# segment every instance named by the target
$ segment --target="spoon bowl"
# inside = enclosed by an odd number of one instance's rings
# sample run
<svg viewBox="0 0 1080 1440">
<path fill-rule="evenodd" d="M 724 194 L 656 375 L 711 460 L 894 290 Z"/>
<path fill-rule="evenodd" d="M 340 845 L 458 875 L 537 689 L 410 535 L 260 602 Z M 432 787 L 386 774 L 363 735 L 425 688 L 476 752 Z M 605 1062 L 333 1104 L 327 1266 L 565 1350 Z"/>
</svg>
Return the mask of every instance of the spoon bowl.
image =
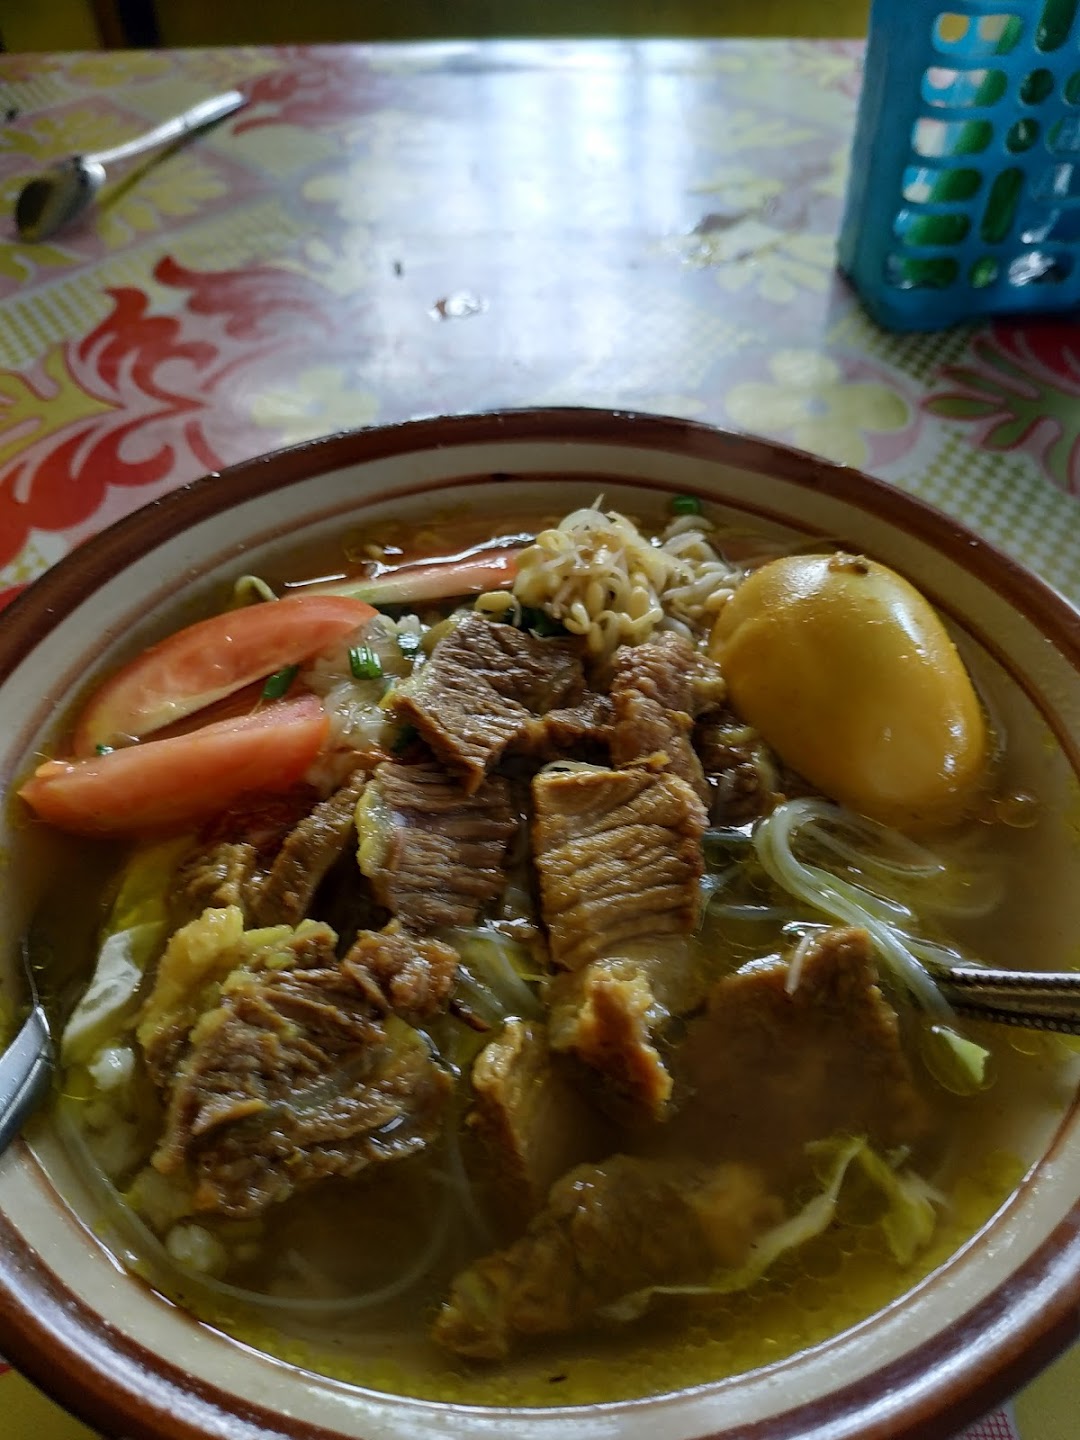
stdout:
<svg viewBox="0 0 1080 1440">
<path fill-rule="evenodd" d="M 92 157 L 74 155 L 27 183 L 19 194 L 15 209 L 16 229 L 23 241 L 37 242 L 47 239 L 61 229 L 72 224 L 91 204 L 105 183 L 106 175 L 104 166 Z"/>
</svg>

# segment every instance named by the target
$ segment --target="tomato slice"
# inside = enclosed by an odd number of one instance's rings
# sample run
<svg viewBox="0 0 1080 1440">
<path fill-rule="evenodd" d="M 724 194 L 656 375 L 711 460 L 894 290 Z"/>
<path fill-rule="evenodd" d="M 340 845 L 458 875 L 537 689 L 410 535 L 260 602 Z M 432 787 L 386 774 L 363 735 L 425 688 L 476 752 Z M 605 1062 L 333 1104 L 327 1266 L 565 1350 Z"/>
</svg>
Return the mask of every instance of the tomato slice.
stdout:
<svg viewBox="0 0 1080 1440">
<path fill-rule="evenodd" d="M 93 756 L 98 747 L 148 735 L 185 718 L 257 680 L 319 653 L 377 614 L 371 605 L 347 596 L 307 595 L 284 598 L 221 614 L 184 628 L 147 650 L 106 681 L 89 700 L 76 725 L 72 745 L 75 756 Z"/>
<path fill-rule="evenodd" d="M 247 792 L 282 792 L 298 782 L 316 759 L 328 735 L 329 718 L 316 696 L 271 704 L 251 715 L 221 721 L 175 737 L 149 741 L 82 760 L 44 762 L 18 793 L 42 819 L 63 830 L 85 835 L 122 836 L 182 827 L 210 818 Z"/>
<path fill-rule="evenodd" d="M 415 604 L 511 587 L 516 576 L 521 546 L 476 546 L 455 555 L 435 556 L 386 568 L 374 577 L 321 583 L 304 592 L 310 594 L 338 594 L 368 601 L 376 605 Z"/>
</svg>

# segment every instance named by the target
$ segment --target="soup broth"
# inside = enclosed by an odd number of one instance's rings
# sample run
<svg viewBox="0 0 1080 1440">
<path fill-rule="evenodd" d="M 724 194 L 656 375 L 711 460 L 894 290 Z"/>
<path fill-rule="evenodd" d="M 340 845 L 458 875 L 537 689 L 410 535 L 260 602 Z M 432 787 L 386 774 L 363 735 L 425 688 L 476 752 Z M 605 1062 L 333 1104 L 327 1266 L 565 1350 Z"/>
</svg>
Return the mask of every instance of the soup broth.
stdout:
<svg viewBox="0 0 1080 1440">
<path fill-rule="evenodd" d="M 73 955 L 70 973 L 54 962 L 53 989 L 75 1000 L 55 1121 L 95 1195 L 95 1229 L 107 1246 L 162 1293 L 238 1339 L 325 1374 L 391 1392 L 487 1405 L 550 1405 L 632 1398 L 722 1378 L 781 1359 L 857 1324 L 931 1274 L 993 1214 L 1020 1181 L 1034 1135 L 1072 1096 L 1071 1043 L 958 1019 L 936 998 L 935 967 L 951 962 L 1067 969 L 1077 959 L 1028 876 L 1055 873 L 1075 796 L 1049 820 L 1042 786 L 1061 771 L 1059 751 L 1026 697 L 971 637 L 956 636 L 978 712 L 977 775 L 957 791 L 949 756 L 939 764 L 947 811 L 876 818 L 877 793 L 846 807 L 770 742 L 767 707 L 741 708 L 723 613 L 748 580 L 799 554 L 843 574 L 867 562 L 835 545 L 737 527 L 686 498 L 627 517 L 596 504 L 564 516 L 444 514 L 425 527 L 369 524 L 238 584 L 207 647 L 169 638 L 88 696 L 54 771 L 41 771 L 22 794 L 46 821 L 95 838 L 62 842 L 82 880 L 73 899 L 66 865 L 35 929 L 38 957 Z M 123 768 L 168 747 L 171 785 Z M 226 759 L 205 761 L 208 726 L 229 737 Z M 859 706 L 859 675 L 845 672 L 836 684 Z M 252 639 L 252 611 L 276 621 Z M 259 769 L 253 732 L 274 762 Z"/>
</svg>

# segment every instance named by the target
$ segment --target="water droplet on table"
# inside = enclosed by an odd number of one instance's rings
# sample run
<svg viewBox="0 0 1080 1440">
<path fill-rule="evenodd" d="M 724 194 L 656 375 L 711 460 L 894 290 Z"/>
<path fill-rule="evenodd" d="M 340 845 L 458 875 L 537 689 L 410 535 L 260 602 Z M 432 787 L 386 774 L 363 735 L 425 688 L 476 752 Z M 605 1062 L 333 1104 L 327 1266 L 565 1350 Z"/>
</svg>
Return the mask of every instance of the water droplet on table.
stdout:
<svg viewBox="0 0 1080 1440">
<path fill-rule="evenodd" d="M 428 313 L 433 320 L 439 321 L 466 318 L 481 313 L 487 309 L 487 301 L 468 291 L 460 291 L 439 299 Z"/>
</svg>

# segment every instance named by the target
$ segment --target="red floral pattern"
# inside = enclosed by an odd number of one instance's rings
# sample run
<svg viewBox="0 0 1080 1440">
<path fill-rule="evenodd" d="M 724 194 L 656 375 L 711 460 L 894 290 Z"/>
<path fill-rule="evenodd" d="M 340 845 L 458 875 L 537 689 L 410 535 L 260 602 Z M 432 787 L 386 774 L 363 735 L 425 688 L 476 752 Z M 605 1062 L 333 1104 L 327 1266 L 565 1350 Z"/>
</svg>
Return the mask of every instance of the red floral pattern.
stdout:
<svg viewBox="0 0 1080 1440">
<path fill-rule="evenodd" d="M 190 271 L 167 256 L 154 269 L 154 280 L 176 292 L 181 303 L 174 314 L 154 314 L 145 293 L 128 287 L 109 291 L 113 310 L 84 340 L 62 346 L 64 368 L 79 391 L 101 403 L 102 411 L 53 429 L 27 447 L 0 475 L 0 567 L 15 559 L 33 530 L 64 531 L 83 524 L 98 510 L 110 486 L 144 490 L 168 480 L 175 485 L 251 454 L 267 441 L 252 425 L 228 424 L 214 402 L 222 389 L 241 395 L 265 388 L 273 376 L 286 389 L 298 365 L 347 350 L 341 335 L 355 336 L 359 308 L 355 301 L 334 310 L 321 286 L 305 276 L 263 268 L 205 273 Z M 49 401 L 49 382 L 38 366 L 25 378 L 46 405 Z"/>
<path fill-rule="evenodd" d="M 1011 451 L 1025 449 L 1037 456 L 1062 488 L 1080 494 L 1080 346 L 1075 325 L 1052 321 L 1033 321 L 1025 324 L 994 322 L 986 333 L 972 338 L 968 364 L 946 366 L 941 375 L 952 387 L 933 394 L 926 402 L 926 409 L 933 414 L 974 424 L 978 444 L 990 450 Z"/>
<path fill-rule="evenodd" d="M 386 84 L 362 62 L 356 50 L 282 46 L 278 53 L 283 63 L 279 69 L 258 78 L 247 86 L 249 102 L 236 124 L 236 134 L 267 125 L 286 123 L 301 126 L 336 122 L 367 113 L 385 103 Z"/>
<path fill-rule="evenodd" d="M 1078 453 L 1066 406 L 1076 409 L 1076 340 L 1064 326 L 993 327 L 947 370 L 906 372 L 906 351 L 884 349 L 858 331 L 851 295 L 829 279 L 841 176 L 821 157 L 842 155 L 859 72 L 857 46 L 693 46 L 682 66 L 672 47 L 586 46 L 306 47 L 143 56 L 0 58 L 0 76 L 22 84 L 46 76 L 56 103 L 25 111 L 0 146 L 0 185 L 9 187 L 84 113 L 125 130 L 136 125 L 166 63 L 188 84 L 245 87 L 249 105 L 189 152 L 214 178 L 186 209 L 153 213 L 150 185 L 132 187 L 129 247 L 90 224 L 51 252 L 14 246 L 0 282 L 0 574 L 4 598 L 99 525 L 197 475 L 323 428 L 422 413 L 565 401 L 679 411 L 725 422 L 732 387 L 769 372 L 775 354 L 822 353 L 846 384 L 870 373 L 908 408 L 911 424 L 885 426 L 833 396 L 808 395 L 805 415 L 774 406 L 765 427 L 781 438 L 816 433 L 824 404 L 835 453 L 916 484 L 945 421 L 965 421 L 974 448 L 1024 448 L 1062 488 L 1077 484 Z M 7 306 L 24 306 L 39 286 L 44 311 L 72 317 L 70 327 L 4 367 Z M 468 293 L 477 303 L 446 324 L 433 324 L 441 298 Z M 699 236 L 706 217 L 712 248 L 656 242 L 663 232 Z M 80 299 L 107 272 L 91 320 L 78 324 Z M 665 80 L 646 94 L 634 78 L 643 65 Z M 600 165 L 593 132 L 616 146 Z M 340 402 L 332 415 L 318 393 L 329 386 Z"/>
</svg>

